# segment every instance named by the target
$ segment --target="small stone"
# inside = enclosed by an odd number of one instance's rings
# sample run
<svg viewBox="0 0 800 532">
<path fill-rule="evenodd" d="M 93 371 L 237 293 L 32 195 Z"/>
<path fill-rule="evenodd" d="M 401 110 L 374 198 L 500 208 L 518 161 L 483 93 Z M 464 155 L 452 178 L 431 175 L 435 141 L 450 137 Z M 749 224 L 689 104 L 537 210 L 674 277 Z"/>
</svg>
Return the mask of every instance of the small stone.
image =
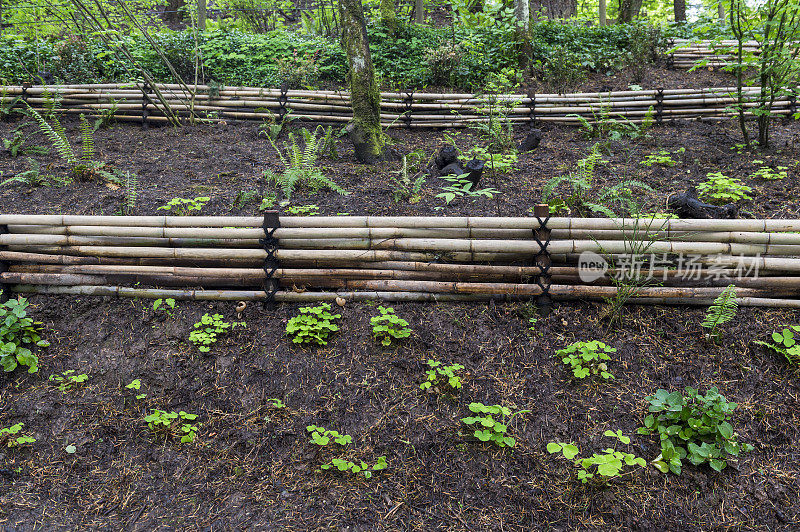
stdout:
<svg viewBox="0 0 800 532">
<path fill-rule="evenodd" d="M 346 301 L 344 298 L 340 297 L 337 296 L 335 300 L 336 304 L 341 307 L 344 307 L 346 303 Z"/>
</svg>

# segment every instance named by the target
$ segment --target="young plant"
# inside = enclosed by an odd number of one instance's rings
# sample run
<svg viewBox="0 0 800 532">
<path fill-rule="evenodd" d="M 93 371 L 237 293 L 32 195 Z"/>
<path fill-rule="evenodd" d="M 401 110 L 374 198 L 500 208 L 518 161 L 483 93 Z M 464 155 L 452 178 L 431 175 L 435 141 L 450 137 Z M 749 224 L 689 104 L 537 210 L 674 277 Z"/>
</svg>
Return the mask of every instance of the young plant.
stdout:
<svg viewBox="0 0 800 532">
<path fill-rule="evenodd" d="M 370 466 L 363 461 L 359 461 L 358 465 L 348 460 L 337 458 L 333 458 L 330 462 L 320 466 L 320 470 L 330 470 L 335 469 L 341 472 L 348 472 L 355 475 L 361 474 L 366 479 L 372 478 L 373 472 L 387 469 L 386 456 L 380 456 L 374 465 Z"/>
<path fill-rule="evenodd" d="M 4 303 L 0 304 L 0 362 L 5 372 L 13 372 L 19 365 L 28 367 L 28 373 L 34 373 L 38 371 L 38 358 L 28 347 L 32 345 L 40 347 L 46 347 L 50 345 L 46 340 L 41 339 L 39 333 L 42 327 L 41 322 L 36 322 L 28 316 L 26 310 L 29 304 L 27 299 L 21 297 L 17 299 L 10 299 Z"/>
<path fill-rule="evenodd" d="M 421 199 L 420 192 L 427 176 L 423 171 L 416 169 L 413 165 L 420 162 L 415 155 L 420 152 L 412 152 L 411 154 L 402 156 L 401 170 L 390 172 L 390 183 L 392 191 L 392 197 L 395 203 L 406 201 L 411 204 L 415 204 Z M 410 172 L 416 172 L 416 175 L 412 177 Z"/>
<path fill-rule="evenodd" d="M 644 421 L 644 426 L 638 429 L 638 433 L 643 435 L 658 434 L 661 442 L 661 454 L 651 463 L 664 474 L 670 471 L 676 474 L 681 474 L 682 460 L 688 458 L 693 465 L 708 463 L 715 471 L 720 471 L 726 467 L 728 458 L 753 449 L 751 445 L 738 443 L 738 437 L 729 421 L 738 404 L 726 401 L 716 387 L 711 387 L 705 395 L 700 395 L 696 389 L 685 387 L 686 394 L 659 389 L 655 395 L 646 397 L 650 404 L 649 412 Z"/>
<path fill-rule="evenodd" d="M 677 162 L 672 158 L 672 154 L 667 150 L 660 150 L 656 153 L 646 155 L 644 159 L 641 163 L 642 165 L 650 167 L 657 165 L 671 167 L 676 166 Z M 685 148 L 682 147 L 674 153 L 685 153 Z"/>
<path fill-rule="evenodd" d="M 300 314 L 290 319 L 287 325 L 286 330 L 287 335 L 291 336 L 294 343 L 303 344 L 315 343 L 318 345 L 327 345 L 329 336 L 339 330 L 339 326 L 333 322 L 341 317 L 341 314 L 330 314 L 331 306 L 327 303 L 323 303 L 315 307 L 303 307 L 299 309 Z"/>
<path fill-rule="evenodd" d="M 193 344 L 197 346 L 199 351 L 205 353 L 209 352 L 213 344 L 217 342 L 218 337 L 239 326 L 246 327 L 246 322 L 224 322 L 222 314 L 205 314 L 200 321 L 194 324 L 194 329 L 190 333 L 189 339 Z"/>
<path fill-rule="evenodd" d="M 788 172 L 787 174 L 788 167 L 784 166 L 777 166 L 775 170 L 767 166 L 763 166 L 748 177 L 751 179 L 774 180 L 781 180 L 788 177 Z"/>
<path fill-rule="evenodd" d="M 491 442 L 501 448 L 510 447 L 514 447 L 516 443 L 515 439 L 507 435 L 508 429 L 508 424 L 514 416 L 528 411 L 519 411 L 513 414 L 509 408 L 499 405 L 488 406 L 478 402 L 474 402 L 469 405 L 470 411 L 478 415 L 462 418 L 461 421 L 466 424 L 475 427 L 473 434 L 474 437 L 483 442 Z M 499 420 L 492 417 L 497 416 Z"/>
<path fill-rule="evenodd" d="M 546 446 L 549 454 L 561 453 L 567 459 L 573 461 L 578 468 L 577 477 L 583 483 L 587 483 L 593 479 L 599 479 L 603 485 L 628 473 L 622 473 L 623 468 L 637 466 L 646 467 L 646 460 L 631 453 L 619 451 L 613 448 L 607 448 L 599 453 L 595 453 L 590 457 L 581 459 L 576 457 L 580 452 L 578 447 L 571 443 L 551 442 Z M 630 438 L 622 434 L 621 430 L 614 431 L 606 430 L 603 436 L 615 438 L 625 445 L 630 444 Z"/>
<path fill-rule="evenodd" d="M 310 443 L 323 447 L 332 442 L 342 446 L 352 443 L 352 437 L 349 435 L 341 434 L 336 431 L 328 430 L 323 427 L 314 425 L 310 425 L 305 428 L 310 434 Z"/>
<path fill-rule="evenodd" d="M 427 390 L 432 388 L 437 389 L 448 389 L 454 392 L 462 389 L 462 381 L 460 376 L 455 373 L 464 369 L 464 365 L 454 364 L 447 366 L 442 365 L 441 361 L 435 361 L 430 359 L 426 362 L 430 369 L 426 371 L 426 380 L 420 384 L 420 389 Z"/>
<path fill-rule="evenodd" d="M 473 190 L 473 183 L 467 178 L 469 174 L 463 174 L 455 176 L 451 175 L 445 176 L 440 176 L 440 178 L 452 184 L 442 187 L 443 192 L 434 197 L 443 199 L 447 205 L 457 198 L 466 197 L 473 198 L 484 197 L 489 199 L 493 198 L 495 194 L 499 194 L 501 192 L 491 187 L 481 189 Z"/>
<path fill-rule="evenodd" d="M 210 197 L 198 197 L 190 199 L 175 197 L 166 204 L 157 208 L 157 210 L 165 210 L 169 212 L 169 214 L 179 216 L 187 216 L 195 214 L 199 214 L 200 210 L 210 201 Z"/>
<path fill-rule="evenodd" d="M 177 305 L 176 300 L 172 298 L 167 298 L 165 299 L 159 298 L 154 301 L 153 306 L 153 311 L 157 313 L 162 312 L 170 318 L 174 318 L 174 311 Z"/>
<path fill-rule="evenodd" d="M 393 307 L 388 307 L 378 306 L 379 316 L 371 317 L 370 321 L 375 339 L 380 341 L 382 345 L 387 347 L 391 345 L 393 339 L 398 340 L 411 336 L 411 330 L 407 321 L 395 315 Z"/>
<path fill-rule="evenodd" d="M 797 337 L 800 332 L 800 326 L 794 325 L 784 328 L 780 331 L 774 332 L 770 335 L 771 342 L 767 342 L 758 340 L 753 343 L 765 346 L 782 355 L 786 358 L 788 362 L 795 366 L 800 365 L 800 345 L 797 341 Z"/>
<path fill-rule="evenodd" d="M 708 180 L 699 184 L 696 188 L 701 198 L 714 204 L 721 204 L 737 202 L 744 199 L 749 201 L 753 198 L 747 194 L 752 192 L 752 188 L 742 184 L 740 180 L 736 178 L 730 178 L 719 172 L 711 172 L 707 174 Z"/>
<path fill-rule="evenodd" d="M 612 360 L 608 353 L 615 353 L 617 349 L 608 346 L 602 342 L 595 340 L 587 342 L 580 341 L 574 343 L 563 349 L 557 351 L 555 355 L 561 357 L 563 363 L 571 368 L 574 376 L 579 379 L 583 379 L 590 376 L 594 377 L 598 376 L 605 380 L 616 378 L 608 370 L 607 361 Z"/>
<path fill-rule="evenodd" d="M 258 135 L 267 137 L 272 141 L 276 141 L 289 123 L 295 119 L 295 117 L 291 116 L 291 109 L 281 117 L 267 108 L 257 108 L 256 111 L 260 113 L 262 109 L 267 113 L 267 117 L 263 119 L 258 128 Z"/>
<path fill-rule="evenodd" d="M 313 203 L 308 205 L 298 206 L 287 206 L 285 209 L 286 213 L 295 216 L 314 216 L 319 215 L 319 207 Z"/>
<path fill-rule="evenodd" d="M 707 329 L 706 338 L 714 341 L 719 338 L 720 334 L 718 330 L 719 326 L 734 319 L 738 311 L 738 303 L 735 285 L 729 285 L 720 294 L 709 308 L 702 324 L 703 328 Z"/>
<path fill-rule="evenodd" d="M 88 374 L 75 374 L 75 370 L 67 370 L 62 373 L 50 375 L 49 380 L 50 381 L 58 384 L 58 388 L 61 392 L 65 393 L 88 381 Z"/>
<path fill-rule="evenodd" d="M 35 438 L 22 432 L 25 423 L 18 423 L 9 427 L 0 429 L 0 447 L 12 448 L 13 447 L 19 447 L 37 442 Z"/>
<path fill-rule="evenodd" d="M 170 412 L 154 409 L 151 414 L 143 418 L 152 432 L 163 435 L 167 439 L 180 437 L 180 443 L 191 443 L 195 441 L 199 427 L 194 423 L 198 416 L 184 411 L 176 412 L 172 411 Z"/>
<path fill-rule="evenodd" d="M 125 386 L 125 388 L 133 391 L 137 392 L 141 389 L 142 385 L 140 379 L 134 379 L 132 382 Z M 134 396 L 138 400 L 142 400 L 146 398 L 147 394 L 145 393 L 141 393 Z"/>
</svg>

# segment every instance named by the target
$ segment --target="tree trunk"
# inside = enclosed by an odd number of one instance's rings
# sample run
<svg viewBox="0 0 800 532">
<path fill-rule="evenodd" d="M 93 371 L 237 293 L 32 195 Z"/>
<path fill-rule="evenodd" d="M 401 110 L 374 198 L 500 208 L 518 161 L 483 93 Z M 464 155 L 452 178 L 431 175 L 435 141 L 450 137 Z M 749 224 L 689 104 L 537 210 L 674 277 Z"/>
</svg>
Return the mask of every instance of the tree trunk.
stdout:
<svg viewBox="0 0 800 532">
<path fill-rule="evenodd" d="M 718 7 L 718 17 L 720 22 L 725 22 L 725 9 L 724 7 L 723 0 L 719 0 Z"/>
<path fill-rule="evenodd" d="M 361 0 L 340 0 L 340 19 L 342 26 L 342 45 L 346 52 L 349 66 L 348 75 L 353 113 L 353 118 L 347 127 L 349 137 L 354 145 L 356 158 L 361 162 L 371 164 L 383 158 L 384 148 L 383 135 L 380 124 L 380 93 L 376 83 L 368 42 L 365 19 Z"/>
<path fill-rule="evenodd" d="M 530 28 L 530 0 L 514 0 L 514 11 L 518 26 L 526 36 Z"/>
<path fill-rule="evenodd" d="M 165 22 L 176 24 L 180 22 L 182 18 L 182 14 L 178 11 L 186 6 L 185 0 L 168 0 L 165 10 L 162 17 Z"/>
<path fill-rule="evenodd" d="M 686 22 L 686 0 L 674 0 L 674 16 L 675 22 Z"/>
<path fill-rule="evenodd" d="M 385 26 L 389 31 L 390 34 L 394 34 L 397 28 L 396 5 L 396 0 L 381 0 L 380 5 L 380 16 L 381 24 Z"/>
<path fill-rule="evenodd" d="M 639 16 L 642 4 L 642 0 L 620 0 L 619 5 L 619 12 L 618 23 L 629 23 Z"/>
<path fill-rule="evenodd" d="M 417 24 L 424 24 L 424 0 L 415 0 L 414 21 Z"/>
<path fill-rule="evenodd" d="M 530 0 L 530 5 L 529 9 L 535 12 L 542 11 L 544 16 L 551 19 L 571 17 L 577 15 L 577 0 Z"/>
<path fill-rule="evenodd" d="M 607 4 L 606 0 L 599 0 L 598 10 L 599 18 L 599 26 L 603 26 L 607 25 Z"/>
<path fill-rule="evenodd" d="M 206 27 L 206 21 L 207 11 L 206 0 L 197 0 L 197 25 L 200 31 L 205 31 Z"/>
</svg>

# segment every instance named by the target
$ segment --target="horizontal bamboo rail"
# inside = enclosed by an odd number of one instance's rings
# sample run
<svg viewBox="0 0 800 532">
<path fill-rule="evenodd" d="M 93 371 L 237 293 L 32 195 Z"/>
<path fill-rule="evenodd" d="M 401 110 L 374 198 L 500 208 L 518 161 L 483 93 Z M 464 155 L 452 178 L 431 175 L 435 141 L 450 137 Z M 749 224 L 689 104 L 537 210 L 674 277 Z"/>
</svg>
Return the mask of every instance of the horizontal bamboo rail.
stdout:
<svg viewBox="0 0 800 532">
<path fill-rule="evenodd" d="M 384 92 L 381 96 L 381 123 L 388 127 L 461 127 L 488 121 L 485 111 L 488 99 L 503 104 L 510 122 L 522 124 L 533 121 L 579 125 L 582 118 L 594 123 L 602 116 L 627 119 L 640 124 L 648 114 L 658 121 L 689 119 L 721 119 L 731 115 L 730 105 L 737 102 L 736 91 L 733 87 L 701 89 L 675 89 L 564 94 L 503 94 L 499 95 Z M 164 102 L 179 116 L 186 117 L 192 112 L 212 121 L 227 119 L 260 120 L 291 111 L 293 117 L 323 123 L 347 123 L 352 117 L 349 93 L 344 91 L 283 91 L 266 88 L 232 87 L 211 88 L 205 85 L 182 86 L 171 84 L 159 84 Z M 144 84 L 0 86 L 0 92 L 7 103 L 19 96 L 35 109 L 44 110 L 57 98 L 60 113 L 97 115 L 112 110 L 118 120 L 167 122 L 160 105 L 151 104 Z M 795 98 L 791 94 L 778 97 L 773 108 L 775 116 L 787 116 L 796 112 Z M 748 116 L 760 91 L 760 87 L 747 87 L 743 89 L 744 105 Z M 190 100 L 195 101 L 191 108 L 185 103 Z"/>
</svg>

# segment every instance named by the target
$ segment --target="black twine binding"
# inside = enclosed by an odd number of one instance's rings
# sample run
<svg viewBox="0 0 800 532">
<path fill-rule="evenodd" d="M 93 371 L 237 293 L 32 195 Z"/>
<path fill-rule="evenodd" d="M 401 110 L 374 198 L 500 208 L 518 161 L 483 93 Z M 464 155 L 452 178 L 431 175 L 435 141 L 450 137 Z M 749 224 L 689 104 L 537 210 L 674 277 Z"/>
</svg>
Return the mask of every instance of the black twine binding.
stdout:
<svg viewBox="0 0 800 532">
<path fill-rule="evenodd" d="M 544 265 L 540 264 L 538 260 L 543 257 L 551 257 L 548 248 L 551 241 L 551 233 L 547 231 L 547 237 L 545 241 L 540 240 L 537 234 L 537 230 L 547 230 L 546 226 L 551 216 L 549 215 L 543 219 L 535 215 L 540 227 L 532 230 L 533 238 L 539 247 L 539 251 L 534 256 L 534 264 L 538 267 L 540 271 L 535 277 L 535 283 L 539 286 L 542 291 L 540 298 L 549 298 L 550 282 L 550 278 L 549 271 L 551 267 L 551 260 L 546 260 Z"/>
<path fill-rule="evenodd" d="M 655 107 L 656 115 L 656 121 L 661 124 L 663 117 L 663 107 L 664 95 L 663 88 L 658 88 L 656 95 L 656 103 Z"/>
<path fill-rule="evenodd" d="M 278 98 L 279 107 L 278 112 L 279 119 L 283 120 L 283 117 L 287 114 L 288 90 L 288 85 L 284 82 L 280 87 L 280 95 Z"/>
<path fill-rule="evenodd" d="M 530 129 L 534 129 L 536 121 L 536 103 L 535 92 L 528 95 L 530 100 L 529 106 Z"/>
<path fill-rule="evenodd" d="M 276 256 L 279 246 L 279 241 L 274 235 L 275 231 L 280 227 L 280 220 L 278 215 L 278 211 L 265 211 L 262 226 L 266 236 L 258 241 L 263 247 L 266 253 L 263 268 L 265 273 L 264 284 L 264 289 L 266 293 L 266 298 L 265 302 L 269 304 L 274 304 L 275 300 L 275 296 L 278 290 L 278 283 L 275 274 L 279 265 L 279 261 Z"/>
<path fill-rule="evenodd" d="M 411 112 L 412 114 L 413 95 L 413 91 L 411 92 L 406 92 L 406 95 L 403 101 L 404 103 L 404 113 L 402 118 L 404 122 L 407 129 L 411 129 L 412 117 Z"/>
</svg>

